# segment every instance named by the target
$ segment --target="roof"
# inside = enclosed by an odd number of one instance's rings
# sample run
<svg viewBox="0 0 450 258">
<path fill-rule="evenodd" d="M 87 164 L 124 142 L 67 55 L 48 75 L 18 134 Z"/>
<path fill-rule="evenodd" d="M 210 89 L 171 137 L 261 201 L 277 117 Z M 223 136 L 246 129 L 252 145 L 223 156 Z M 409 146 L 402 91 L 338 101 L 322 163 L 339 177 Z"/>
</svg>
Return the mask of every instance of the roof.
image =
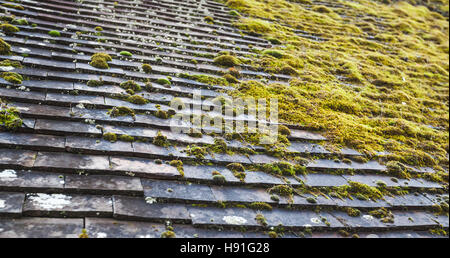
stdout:
<svg viewBox="0 0 450 258">
<path fill-rule="evenodd" d="M 442 237 L 448 229 L 448 184 L 434 182 L 420 175 L 436 173 L 432 168 L 408 168 L 413 178 L 407 179 L 389 173 L 381 153 L 368 160 L 360 152 L 350 149 L 330 150 L 324 147 L 329 139 L 319 133 L 288 123 L 290 144 L 286 152 L 292 158 L 289 162 L 261 146 L 231 138 L 221 133 L 196 135 L 172 132 L 168 115 L 171 101 L 176 98 L 189 106 L 196 103 L 192 98 L 195 89 L 201 89 L 204 97 L 213 98 L 227 95 L 228 86 L 203 82 L 193 75 L 211 76 L 219 80 L 227 69 L 214 64 L 214 56 L 223 51 L 232 51 L 238 55 L 251 57 L 255 51 L 269 48 L 272 44 L 264 38 L 243 33 L 232 25 L 235 17 L 225 5 L 212 1 L 184 1 L 175 3 L 167 0 L 137 1 L 86 1 L 82 3 L 63 0 L 10 2 L 0 0 L 2 17 L 15 16 L 10 22 L 20 31 L 4 33 L 1 37 L 10 47 L 11 55 L 1 55 L 0 60 L 19 61 L 19 66 L 1 65 L 1 71 L 16 73 L 22 77 L 20 84 L 3 75 L 0 79 L 0 96 L 4 121 L 0 120 L 0 237 L 115 237 L 216 237 L 220 238 L 277 237 Z M 281 83 L 288 82 L 292 75 L 269 73 L 242 63 L 238 68 L 243 80 L 259 78 Z M 100 52 L 110 54 L 109 69 L 101 69 L 91 66 L 91 56 Z M 135 94 L 144 98 L 144 103 L 132 103 L 128 97 Z M 126 107 L 134 114 L 112 113 L 119 107 Z M 133 91 L 122 83 L 134 80 Z M 151 64 L 151 71 L 146 73 L 142 64 Z M 223 142 L 226 150 L 218 149 Z M 235 122 L 235 118 L 224 117 Z"/>
</svg>

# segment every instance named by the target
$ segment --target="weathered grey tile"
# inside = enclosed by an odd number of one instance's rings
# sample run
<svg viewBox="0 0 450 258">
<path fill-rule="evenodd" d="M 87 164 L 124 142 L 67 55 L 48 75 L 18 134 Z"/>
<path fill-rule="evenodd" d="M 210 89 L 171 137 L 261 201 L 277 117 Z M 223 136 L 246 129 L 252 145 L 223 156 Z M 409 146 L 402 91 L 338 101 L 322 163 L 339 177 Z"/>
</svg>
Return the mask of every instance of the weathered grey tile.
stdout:
<svg viewBox="0 0 450 258">
<path fill-rule="evenodd" d="M 100 196 L 82 195 L 49 194 L 39 193 L 35 194 L 29 194 L 27 195 L 23 209 L 24 214 L 31 216 L 72 217 L 84 217 L 88 216 L 95 217 L 111 217 L 113 210 L 111 197 Z"/>
<path fill-rule="evenodd" d="M 227 209 L 219 208 L 207 207 L 203 208 L 197 207 L 189 207 L 189 212 L 191 216 L 193 225 L 196 226 L 214 226 L 237 227 L 243 226 L 248 227 L 257 227 L 261 226 L 255 221 L 256 212 L 252 210 L 248 209 L 234 208 L 225 208 Z"/>
<path fill-rule="evenodd" d="M 18 219 L 0 219 L 0 238 L 78 238 L 79 234 L 81 234 L 83 226 L 83 219 L 71 219 L 49 218 L 22 218 Z"/>
<path fill-rule="evenodd" d="M 355 217 L 349 216 L 347 213 L 334 211 L 329 213 L 340 222 L 347 227 L 357 230 L 362 229 L 383 229 L 387 227 L 387 225 L 383 223 L 376 218 L 371 215 L 370 215 L 366 213 L 360 215 L 362 216 Z"/>
<path fill-rule="evenodd" d="M 86 218 L 86 229 L 88 233 L 89 238 L 160 238 L 162 233 L 165 231 L 165 226 L 162 224 L 151 223 L 147 222 L 129 221 L 122 221 L 113 219 L 97 218 Z"/>
<path fill-rule="evenodd" d="M 212 186 L 211 188 L 214 195 L 216 199 L 222 201 L 227 202 L 248 203 L 259 202 L 274 203 L 270 196 L 265 189 L 252 188 L 248 188 L 241 186 Z"/>
<path fill-rule="evenodd" d="M 190 217 L 185 205 L 181 204 L 166 204 L 154 203 L 154 200 L 150 198 L 136 197 L 114 196 L 114 217 L 118 219 L 133 220 L 143 221 L 162 222 L 169 220 L 176 222 L 190 222 Z"/>
<path fill-rule="evenodd" d="M 40 149 L 55 150 L 64 150 L 64 141 L 65 141 L 64 137 L 53 136 L 51 135 L 28 134 L 16 133 L 0 132 L 0 145 L 6 146 L 23 147 Z"/>
<path fill-rule="evenodd" d="M 75 122 L 63 121 L 52 120 L 36 119 L 35 130 L 38 132 L 48 132 L 66 134 L 73 134 L 92 135 L 96 135 L 101 136 L 101 130 L 94 125 L 86 123 Z"/>
<path fill-rule="evenodd" d="M 36 156 L 36 152 L 32 151 L 21 150 L 9 149 L 0 149 L 0 167 L 14 167 L 12 168 L 21 167 L 32 167 Z"/>
<path fill-rule="evenodd" d="M 174 167 L 167 164 L 156 164 L 154 160 L 145 159 L 139 158 L 125 158 L 111 157 L 111 170 L 118 172 L 131 172 L 143 177 L 162 178 L 176 178 L 181 176 L 178 170 Z"/>
<path fill-rule="evenodd" d="M 82 151 L 85 153 L 103 153 L 111 155 L 124 154 L 132 155 L 133 151 L 132 144 L 129 142 L 120 141 L 112 142 L 102 139 L 86 137 L 67 136 L 65 145 L 67 150 L 71 152 L 75 152 Z"/>
<path fill-rule="evenodd" d="M 184 178 L 188 180 L 209 181 L 213 180 L 213 172 L 216 171 L 222 174 L 225 178 L 227 182 L 238 183 L 241 181 L 235 177 L 230 170 L 226 169 L 225 167 L 215 166 L 198 166 L 184 165 L 184 170 L 185 176 Z"/>
<path fill-rule="evenodd" d="M 208 185 L 204 185 L 185 182 L 169 181 L 157 180 L 143 179 L 142 182 L 145 192 L 145 196 L 158 199 L 166 199 L 174 201 L 179 201 L 183 202 L 188 201 L 199 203 L 206 202 L 215 202 L 216 200 L 209 186 Z"/>
<path fill-rule="evenodd" d="M 22 207 L 24 202 L 25 196 L 26 195 L 22 193 L 0 192 L 0 217 L 20 217 L 22 214 Z"/>
<path fill-rule="evenodd" d="M 314 187 L 337 187 L 348 184 L 347 183 L 347 181 L 341 176 L 336 175 L 320 174 L 309 174 L 305 176 L 300 176 L 300 177 L 307 186 Z"/>
<path fill-rule="evenodd" d="M 65 153 L 47 152 L 39 152 L 37 156 L 36 161 L 34 167 L 38 169 L 57 170 L 62 170 L 66 169 L 75 170 L 88 170 L 86 171 L 95 170 L 109 170 L 109 158 L 106 156 L 82 155 Z"/>
<path fill-rule="evenodd" d="M 0 170 L 0 190 L 3 191 L 28 192 L 58 192 L 62 190 L 64 186 L 64 176 L 52 173 L 48 173 L 32 171 L 28 171 L 8 169 L 3 169 L 5 170 Z"/>
<path fill-rule="evenodd" d="M 143 189 L 140 178 L 119 176 L 101 175 L 66 175 L 64 189 L 67 191 L 77 193 L 86 193 L 97 194 L 112 195 L 117 194 L 124 195 L 143 196 Z"/>
<path fill-rule="evenodd" d="M 267 221 L 268 225 L 274 227 L 278 226 L 301 229 L 306 228 L 320 229 L 335 228 L 340 228 L 344 226 L 333 217 L 329 214 L 323 213 L 318 214 L 312 211 L 306 210 L 297 210 L 279 209 L 275 209 L 271 211 L 261 211 Z"/>
</svg>

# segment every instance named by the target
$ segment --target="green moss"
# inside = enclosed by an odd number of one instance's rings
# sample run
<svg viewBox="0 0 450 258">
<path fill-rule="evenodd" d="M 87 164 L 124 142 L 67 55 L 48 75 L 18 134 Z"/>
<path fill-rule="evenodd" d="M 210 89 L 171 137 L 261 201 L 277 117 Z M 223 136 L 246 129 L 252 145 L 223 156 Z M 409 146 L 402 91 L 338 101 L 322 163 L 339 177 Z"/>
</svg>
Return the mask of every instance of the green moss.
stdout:
<svg viewBox="0 0 450 258">
<path fill-rule="evenodd" d="M 222 175 L 221 174 L 219 175 L 214 175 L 213 174 L 212 179 L 215 183 L 222 184 L 226 182 L 226 178 Z"/>
<path fill-rule="evenodd" d="M 94 30 L 99 32 L 103 31 L 103 28 L 99 26 L 98 26 L 93 29 L 96 29 Z"/>
<path fill-rule="evenodd" d="M 128 96 L 127 101 L 138 105 L 143 105 L 149 103 L 149 101 L 141 96 L 139 95 L 134 95 L 129 97 Z"/>
<path fill-rule="evenodd" d="M 52 30 L 48 32 L 49 35 L 53 37 L 60 37 L 61 35 L 61 33 L 60 32 L 55 30 Z"/>
<path fill-rule="evenodd" d="M 102 79 L 100 77 L 100 80 L 89 80 L 87 84 L 87 86 L 92 87 L 99 87 L 104 85 L 104 83 Z"/>
<path fill-rule="evenodd" d="M 214 23 L 214 19 L 212 17 L 208 16 L 207 15 L 204 19 L 205 22 L 212 24 Z"/>
<path fill-rule="evenodd" d="M 273 194 L 277 194 L 281 196 L 285 196 L 288 197 L 292 195 L 293 194 L 293 190 L 290 186 L 284 185 L 278 185 L 269 189 L 269 193 Z"/>
<path fill-rule="evenodd" d="M 11 3 L 3 3 L 2 6 L 9 8 L 13 8 L 19 10 L 25 10 L 23 6 L 19 5 L 15 5 Z"/>
<path fill-rule="evenodd" d="M 122 57 L 123 56 L 131 57 L 132 55 L 132 53 L 128 51 L 122 51 L 119 53 Z"/>
<path fill-rule="evenodd" d="M 11 46 L 7 43 L 1 38 L 0 39 L 0 55 L 10 55 L 11 53 Z"/>
<path fill-rule="evenodd" d="M 9 66 L 17 68 L 23 68 L 22 64 L 18 61 L 14 61 L 6 59 L 7 60 L 4 60 L 0 62 L 0 66 Z"/>
<path fill-rule="evenodd" d="M 278 233 L 274 231 L 269 231 L 268 234 L 269 237 L 272 238 L 278 238 Z"/>
<path fill-rule="evenodd" d="M 222 77 L 229 83 L 234 84 L 239 83 L 239 80 L 234 77 L 234 76 L 230 74 L 226 74 Z"/>
<path fill-rule="evenodd" d="M 284 57 L 282 56 L 284 56 L 282 52 L 277 50 L 271 49 L 270 49 L 263 51 L 264 56 L 265 55 L 268 55 L 279 59 Z"/>
<path fill-rule="evenodd" d="M 157 79 L 156 83 L 160 84 L 164 86 L 165 85 L 171 85 L 171 81 L 166 78 L 160 78 L 158 79 Z"/>
<path fill-rule="evenodd" d="M 346 211 L 349 216 L 354 217 L 359 217 L 361 215 L 361 211 L 355 208 L 348 207 L 347 209 L 346 207 Z"/>
<path fill-rule="evenodd" d="M 151 65 L 147 64 L 142 64 L 142 68 L 145 73 L 150 73 L 152 72 L 152 68 Z"/>
<path fill-rule="evenodd" d="M 207 151 L 205 147 L 193 146 L 188 146 L 186 150 L 186 153 L 190 156 L 194 156 L 198 159 L 204 159 L 206 154 L 207 154 Z"/>
<path fill-rule="evenodd" d="M 14 131 L 21 127 L 23 123 L 22 119 L 20 117 L 20 113 L 17 109 L 13 107 L 9 108 L 5 105 L 1 103 L 1 98 L 0 100 L 0 125 L 4 126 L 8 131 Z"/>
<path fill-rule="evenodd" d="M 112 60 L 111 56 L 105 53 L 95 53 L 91 58 L 91 60 L 90 65 L 96 68 L 101 69 L 109 69 L 109 66 L 107 62 L 112 61 Z"/>
<path fill-rule="evenodd" d="M 240 16 L 240 15 L 237 11 L 233 10 L 232 10 L 228 13 L 231 15 L 236 16 Z"/>
<path fill-rule="evenodd" d="M 120 87 L 127 90 L 130 89 L 136 92 L 138 92 L 142 90 L 141 86 L 134 81 L 133 80 L 129 80 L 129 81 L 124 82 L 120 84 Z"/>
<path fill-rule="evenodd" d="M 21 84 L 23 80 L 23 78 L 20 74 L 13 72 L 5 72 L 1 73 L 0 77 L 9 82 L 13 84 Z"/>
<path fill-rule="evenodd" d="M 279 133 L 286 136 L 290 136 L 291 135 L 291 131 L 288 127 L 284 125 L 280 125 L 278 129 Z"/>
<path fill-rule="evenodd" d="M 272 206 L 270 204 L 263 202 L 254 202 L 249 205 L 249 206 L 251 209 L 258 210 L 272 210 Z"/>
<path fill-rule="evenodd" d="M 306 200 L 308 203 L 315 204 L 317 203 L 317 199 L 313 197 L 310 197 L 306 198 Z"/>
<path fill-rule="evenodd" d="M 381 219 L 382 222 L 385 223 L 394 223 L 394 216 L 391 211 L 390 211 L 385 208 L 379 208 L 381 209 L 374 210 L 368 213 L 374 217 Z"/>
<path fill-rule="evenodd" d="M 226 167 L 233 172 L 245 172 L 245 169 L 243 165 L 239 163 L 231 163 L 226 166 Z"/>
<path fill-rule="evenodd" d="M 9 24 L 2 24 L 1 23 L 0 28 L 5 34 L 11 34 L 19 32 L 20 30 L 19 28 L 13 25 Z"/>
<path fill-rule="evenodd" d="M 166 231 L 161 234 L 161 238 L 176 238 L 176 236 L 175 232 L 169 230 L 167 231 Z"/>
<path fill-rule="evenodd" d="M 11 22 L 15 24 L 22 25 L 22 26 L 24 25 L 28 25 L 28 21 L 26 19 L 22 18 L 23 19 L 15 19 Z"/>
<path fill-rule="evenodd" d="M 120 107 L 112 107 L 114 108 L 107 112 L 112 117 L 116 117 L 125 116 L 129 115 L 134 117 L 135 115 L 135 114 L 134 110 L 128 107 L 122 106 L 118 106 Z"/>
<path fill-rule="evenodd" d="M 266 219 L 263 214 L 257 214 L 255 218 L 255 219 L 259 225 L 260 224 L 262 226 L 266 227 L 268 224 Z"/>
<path fill-rule="evenodd" d="M 155 136 L 153 140 L 153 144 L 157 145 L 158 146 L 167 146 L 168 144 L 167 137 L 162 134 L 161 131 L 158 131 L 157 135 Z"/>
<path fill-rule="evenodd" d="M 121 141 L 128 142 L 134 142 L 135 139 L 133 139 L 135 138 L 129 135 L 121 135 L 117 138 Z"/>
<path fill-rule="evenodd" d="M 222 55 L 220 56 L 215 58 L 214 60 L 214 64 L 226 67 L 232 67 L 237 66 L 241 63 L 239 61 L 236 57 L 229 55 Z"/>
<path fill-rule="evenodd" d="M 169 162 L 169 166 L 170 165 L 177 168 L 177 169 L 183 177 L 184 175 L 183 162 L 180 160 L 173 160 Z"/>
<path fill-rule="evenodd" d="M 104 139 L 111 142 L 116 142 L 117 140 L 117 135 L 114 133 L 110 133 L 110 132 L 108 133 L 104 133 L 103 135 L 103 139 Z"/>
</svg>

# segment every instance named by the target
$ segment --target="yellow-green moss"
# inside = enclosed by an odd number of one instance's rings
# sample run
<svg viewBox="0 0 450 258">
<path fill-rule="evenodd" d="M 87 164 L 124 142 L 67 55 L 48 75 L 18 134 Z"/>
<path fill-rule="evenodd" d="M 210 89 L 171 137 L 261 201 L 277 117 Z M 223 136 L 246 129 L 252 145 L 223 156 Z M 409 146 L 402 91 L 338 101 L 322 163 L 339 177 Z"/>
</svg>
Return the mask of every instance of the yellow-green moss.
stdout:
<svg viewBox="0 0 450 258">
<path fill-rule="evenodd" d="M 91 58 L 91 60 L 90 65 L 96 68 L 101 69 L 109 69 L 109 66 L 107 62 L 112 61 L 112 60 L 111 56 L 105 53 L 95 53 Z"/>
<path fill-rule="evenodd" d="M 5 127 L 7 129 L 5 130 L 14 131 L 21 127 L 23 123 L 22 119 L 20 117 L 20 113 L 17 109 L 13 107 L 9 108 L 5 105 L 1 103 L 1 98 L 0 101 L 0 125 Z"/>
<path fill-rule="evenodd" d="M 11 55 L 11 46 L 7 43 L 1 38 L 0 39 L 0 55 Z"/>
<path fill-rule="evenodd" d="M 20 74 L 13 72 L 3 72 L 0 76 L 0 77 L 9 82 L 13 84 L 21 84 L 23 80 L 23 78 Z"/>
<path fill-rule="evenodd" d="M 111 142 L 116 142 L 117 140 L 117 135 L 114 133 L 109 133 L 111 132 L 103 134 L 103 139 L 104 139 Z"/>
<path fill-rule="evenodd" d="M 240 64 L 239 60 L 235 57 L 230 55 L 223 55 L 216 57 L 214 60 L 214 64 L 226 67 L 231 67 L 236 66 Z"/>
<path fill-rule="evenodd" d="M 20 30 L 19 28 L 13 25 L 9 24 L 2 24 L 1 23 L 0 28 L 5 34 L 11 34 L 19 32 Z"/>
</svg>

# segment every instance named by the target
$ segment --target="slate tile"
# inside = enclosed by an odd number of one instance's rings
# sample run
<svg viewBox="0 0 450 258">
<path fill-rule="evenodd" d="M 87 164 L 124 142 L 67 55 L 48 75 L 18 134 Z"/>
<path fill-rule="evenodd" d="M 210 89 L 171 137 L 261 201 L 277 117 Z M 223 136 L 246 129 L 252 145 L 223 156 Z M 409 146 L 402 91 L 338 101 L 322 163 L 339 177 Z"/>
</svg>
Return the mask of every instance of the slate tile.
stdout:
<svg viewBox="0 0 450 258">
<path fill-rule="evenodd" d="M 187 180 L 202 181 L 212 181 L 213 176 L 211 172 L 217 171 L 222 174 L 225 178 L 227 182 L 232 183 L 240 183 L 240 180 L 235 177 L 232 173 L 231 171 L 224 167 L 216 166 L 207 166 L 199 165 L 201 166 L 184 165 L 184 172 L 185 176 L 183 177 Z"/>
<path fill-rule="evenodd" d="M 157 180 L 143 179 L 142 182 L 144 189 L 146 197 L 150 197 L 158 199 L 185 202 L 187 201 L 196 203 L 211 202 L 215 202 L 216 200 L 209 186 L 205 185 L 191 183 L 185 182 L 169 181 Z"/>
<path fill-rule="evenodd" d="M 167 164 L 157 164 L 152 160 L 140 158 L 127 158 L 111 157 L 111 167 L 112 171 L 121 172 L 131 172 L 143 177 L 160 178 L 176 178 L 181 176 L 176 168 Z"/>
<path fill-rule="evenodd" d="M 64 142 L 64 138 L 62 137 L 47 135 L 30 134 L 14 133 L 0 132 L 0 145 L 8 146 L 32 148 L 60 150 L 63 149 Z"/>
<path fill-rule="evenodd" d="M 94 154 L 103 153 L 111 155 L 123 154 L 128 155 L 132 155 L 133 151 L 132 144 L 129 142 L 120 141 L 112 142 L 102 139 L 85 137 L 67 136 L 65 145 L 67 150 L 73 152 L 83 151 L 85 153 L 90 153 Z"/>
<path fill-rule="evenodd" d="M 0 217 L 20 217 L 22 214 L 22 207 L 24 202 L 25 196 L 25 195 L 26 194 L 22 193 L 0 192 Z"/>
<path fill-rule="evenodd" d="M 347 182 L 344 177 L 336 175 L 322 174 L 313 174 L 311 173 L 305 176 L 300 176 L 300 177 L 307 186 L 316 187 L 337 187 L 342 186 L 347 184 Z"/>
<path fill-rule="evenodd" d="M 334 160 L 318 159 L 306 165 L 307 168 L 314 169 L 325 170 L 344 169 L 348 169 L 364 171 L 383 171 L 387 168 L 385 166 L 380 164 L 376 161 L 370 161 L 366 163 L 362 163 L 354 162 L 351 164 L 347 164 L 343 162 L 335 162 Z"/>
<path fill-rule="evenodd" d="M 36 156 L 36 152 L 32 151 L 21 150 L 9 149 L 0 149 L 0 167 L 15 167 L 13 168 L 20 167 L 18 168 L 25 167 L 32 167 Z"/>
<path fill-rule="evenodd" d="M 174 222 L 178 222 L 189 223 L 191 220 L 187 209 L 185 205 L 181 204 L 166 204 L 154 203 L 149 201 L 142 197 L 141 198 L 133 197 L 118 196 L 114 196 L 114 218 L 128 220 L 146 221 L 157 222 L 164 222 L 168 220 Z"/>
<path fill-rule="evenodd" d="M 387 187 L 397 187 L 400 185 L 392 180 L 392 177 L 385 176 L 379 175 L 352 175 L 354 176 L 343 175 L 344 178 L 349 181 L 362 183 L 370 186 L 375 187 L 380 183 L 384 183 Z"/>
<path fill-rule="evenodd" d="M 36 119 L 35 130 L 38 132 L 50 132 L 62 134 L 67 134 L 72 133 L 70 134 L 89 135 L 101 135 L 101 130 L 94 125 L 85 123 L 65 121 L 54 120 Z"/>
<path fill-rule="evenodd" d="M 70 108 L 66 107 L 55 106 L 43 105 L 32 104 L 22 103 L 14 103 L 13 106 L 17 108 L 21 113 L 22 114 L 27 114 L 28 116 L 37 117 L 51 117 L 66 118 L 70 118 Z"/>
<path fill-rule="evenodd" d="M 252 210 L 248 209 L 236 208 L 227 208 L 225 209 L 221 208 L 207 207 L 203 208 L 197 207 L 188 207 L 192 220 L 192 224 L 195 226 L 214 226 L 235 227 L 239 227 L 243 226 L 248 227 L 261 227 L 255 220 L 256 212 Z"/>
<path fill-rule="evenodd" d="M 64 188 L 66 192 L 77 193 L 85 193 L 96 194 L 111 195 L 118 194 L 122 195 L 141 196 L 143 195 L 143 189 L 140 178 L 119 176 L 101 175 L 66 175 Z"/>
<path fill-rule="evenodd" d="M 254 188 L 246 188 L 242 186 L 212 186 L 211 188 L 214 195 L 217 200 L 226 202 L 243 203 L 263 202 L 270 203 L 275 203 L 270 197 L 266 190 L 262 189 Z"/>
<path fill-rule="evenodd" d="M 274 227 L 279 226 L 292 228 L 297 229 L 303 229 L 305 228 L 318 229 L 340 228 L 344 226 L 331 215 L 325 213 L 321 214 L 318 214 L 312 211 L 306 210 L 297 210 L 279 209 L 275 209 L 271 211 L 261 211 L 261 214 L 263 214 L 267 221 L 268 225 Z M 329 225 L 326 225 L 328 221 Z"/>
<path fill-rule="evenodd" d="M 64 185 L 64 176 L 52 173 L 48 173 L 32 171 L 28 171 L 8 169 L 3 169 L 5 170 L 0 170 L 0 190 L 3 191 L 26 192 L 58 192 L 62 190 Z"/>
<path fill-rule="evenodd" d="M 426 212 L 416 211 L 395 211 L 393 212 L 394 216 L 394 223 L 390 224 L 386 224 L 390 227 L 400 228 L 423 229 L 432 226 L 437 226 L 438 224 L 437 222 L 432 220 L 427 214 Z"/>
<path fill-rule="evenodd" d="M 83 219 L 71 219 L 49 218 L 21 218 L 12 220 L 8 219 L 0 219 L 0 238 L 78 238 L 78 236 L 81 232 L 83 227 Z"/>
<path fill-rule="evenodd" d="M 82 195 L 51 194 L 40 193 L 34 194 L 27 194 L 23 209 L 23 213 L 29 216 L 36 216 L 67 217 L 85 217 L 89 216 L 94 217 L 111 217 L 113 210 L 111 197 L 102 196 Z"/>
<path fill-rule="evenodd" d="M 131 221 L 122 221 L 113 219 L 99 218 L 86 218 L 86 228 L 90 238 L 160 238 L 162 233 L 165 231 L 165 226 L 162 224 L 151 223 L 147 222 Z"/>
<path fill-rule="evenodd" d="M 109 158 L 106 156 L 82 155 L 65 153 L 45 152 L 39 152 L 37 156 L 36 161 L 34 165 L 35 168 L 43 169 L 56 170 L 85 170 L 90 171 L 105 170 L 109 170 Z"/>
<path fill-rule="evenodd" d="M 331 214 L 331 215 L 344 225 L 351 228 L 356 230 L 367 229 L 375 230 L 376 229 L 384 229 L 388 226 L 387 225 L 381 222 L 376 218 L 364 212 L 361 216 L 357 217 L 352 217 L 348 215 L 349 214 L 342 212 L 334 211 L 329 213 Z"/>
<path fill-rule="evenodd" d="M 431 207 L 433 204 L 429 199 L 422 195 L 417 193 L 418 194 L 413 194 L 401 195 L 393 197 L 387 196 L 385 198 L 387 203 L 394 207 L 403 208 L 416 208 Z"/>
</svg>

